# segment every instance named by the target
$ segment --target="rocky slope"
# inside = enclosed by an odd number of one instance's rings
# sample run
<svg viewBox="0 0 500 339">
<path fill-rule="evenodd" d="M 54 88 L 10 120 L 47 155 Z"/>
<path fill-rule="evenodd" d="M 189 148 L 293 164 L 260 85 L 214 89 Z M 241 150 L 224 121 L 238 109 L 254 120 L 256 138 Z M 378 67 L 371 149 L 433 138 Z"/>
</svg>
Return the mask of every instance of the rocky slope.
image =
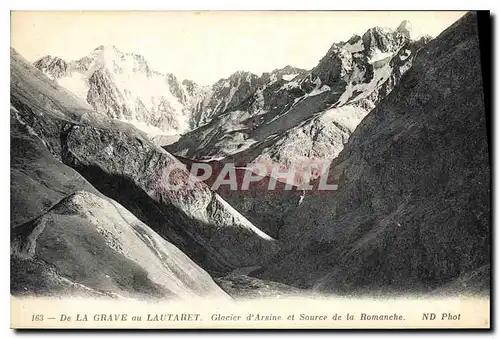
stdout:
<svg viewBox="0 0 500 339">
<path fill-rule="evenodd" d="M 279 81 L 286 82 L 293 80 L 296 76 L 305 72 L 305 70 L 289 66 L 282 69 L 277 69 L 269 73 L 264 73 L 260 76 L 246 71 L 238 71 L 226 79 L 221 79 L 209 88 L 202 101 L 193 112 L 194 128 L 206 124 L 222 113 L 235 108 L 241 104 L 261 87 L 266 86 L 267 84 Z"/>
<path fill-rule="evenodd" d="M 191 112 L 198 104 L 207 90 L 190 81 L 180 81 L 172 74 L 163 74 L 152 69 L 144 58 L 137 54 L 120 52 L 115 46 L 99 46 L 87 56 L 77 60 L 69 61 L 53 56 L 47 56 L 35 61 L 34 65 L 53 80 L 87 102 L 98 112 L 108 117 L 128 122 L 148 133 L 154 135 L 175 135 L 187 131 L 190 127 Z"/>
<path fill-rule="evenodd" d="M 274 179 L 270 175 L 259 177 L 259 181 L 253 181 L 248 184 L 248 189 L 242 189 L 245 175 L 257 176 L 250 169 L 243 167 L 235 167 L 235 185 L 224 183 L 215 188 L 214 183 L 219 180 L 225 164 L 218 161 L 195 161 L 187 158 L 179 157 L 177 158 L 186 165 L 187 170 L 193 173 L 193 165 L 209 165 L 211 175 L 203 181 L 209 186 L 214 188 L 221 197 L 256 226 L 278 241 L 281 237 L 280 230 L 284 222 L 284 218 L 290 211 L 298 206 L 305 195 L 304 191 L 297 186 L 291 185 L 288 188 L 285 183 L 278 181 L 273 182 L 275 189 L 269 191 L 268 187 Z M 204 174 L 201 169 L 197 172 L 200 177 Z"/>
<path fill-rule="evenodd" d="M 237 267 L 259 265 L 271 258 L 278 249 L 275 241 L 248 221 L 205 185 L 198 182 L 193 189 L 172 191 L 165 188 L 165 174 L 179 163 L 174 157 L 152 143 L 143 133 L 129 125 L 95 112 L 29 64 L 15 51 L 11 49 L 11 118 L 13 145 L 12 162 L 12 218 L 14 231 L 12 242 L 13 290 L 18 292 L 35 288 L 39 283 L 46 286 L 58 285 L 65 289 L 78 285 L 78 289 L 103 291 L 123 295 L 148 294 L 139 284 L 157 296 L 168 295 L 222 293 L 198 265 L 215 274 L 225 274 Z M 179 170 L 173 175 L 177 181 L 188 181 L 187 171 Z M 111 261 L 109 267 L 103 268 L 105 262 L 88 256 L 97 256 L 97 251 Z M 131 275 L 119 278 L 119 267 L 125 267 Z M 66 235 L 62 230 L 73 226 L 78 228 L 78 232 L 69 229 Z M 140 252 L 132 252 L 128 245 L 140 248 Z M 63 256 L 73 258 L 71 263 L 64 263 Z M 92 276 L 101 269 L 105 274 Z M 137 284 L 128 280 L 137 277 Z"/>
<path fill-rule="evenodd" d="M 173 184 L 188 182 L 189 172 L 177 168 L 179 162 L 172 156 L 145 139 L 138 138 L 119 131 L 104 130 L 90 126 L 69 126 L 60 137 L 63 148 L 62 158 L 64 162 L 76 169 L 102 192 L 118 201 L 158 232 L 178 246 L 205 268 L 214 273 L 227 271 L 236 267 L 260 264 L 272 255 L 277 249 L 273 239 L 252 224 L 203 183 L 198 182 L 194 188 L 171 190 L 166 187 L 168 179 Z"/>
<path fill-rule="evenodd" d="M 11 287 L 14 294 L 71 295 L 83 295 L 133 298 L 209 297 L 226 297 L 213 281 L 210 276 L 177 248 L 165 240 L 116 202 L 106 199 L 85 191 L 79 191 L 66 197 L 45 213 L 33 220 L 14 229 L 11 234 L 12 282 Z"/>
<path fill-rule="evenodd" d="M 260 86 L 240 104 L 213 117 L 210 122 L 186 134 L 177 142 L 166 147 L 169 151 L 180 156 L 201 160 L 213 159 L 243 162 L 267 162 L 287 165 L 300 163 L 302 160 L 314 158 L 331 160 L 340 152 L 352 132 L 364 116 L 384 97 L 389 93 L 404 73 L 411 65 L 414 55 L 429 38 L 423 38 L 417 41 L 411 40 L 408 29 L 408 24 L 403 23 L 398 29 L 394 30 L 377 27 L 368 30 L 362 37 L 354 36 L 346 42 L 334 43 L 327 53 L 312 70 L 299 72 L 288 77 L 271 75 L 268 82 Z"/>
<path fill-rule="evenodd" d="M 489 272 L 490 250 L 490 180 L 489 157 L 476 18 L 473 13 L 469 13 L 420 50 L 399 84 L 358 126 L 331 168 L 331 174 L 339 182 L 339 189 L 334 195 L 325 197 L 306 197 L 300 207 L 290 214 L 282 228 L 286 230 L 285 248 L 272 265 L 257 273 L 259 277 L 335 293 L 356 294 L 427 292 L 440 287 L 460 285 L 460 291 L 475 292 L 489 288 L 489 275 L 477 272 Z"/>
</svg>

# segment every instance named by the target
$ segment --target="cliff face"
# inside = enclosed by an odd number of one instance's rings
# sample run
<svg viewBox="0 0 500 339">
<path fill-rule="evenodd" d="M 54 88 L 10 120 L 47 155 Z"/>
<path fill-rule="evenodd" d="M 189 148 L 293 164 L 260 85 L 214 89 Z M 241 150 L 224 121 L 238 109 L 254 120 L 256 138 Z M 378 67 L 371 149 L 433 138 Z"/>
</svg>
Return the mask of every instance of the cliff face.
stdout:
<svg viewBox="0 0 500 339">
<path fill-rule="evenodd" d="M 288 247 L 272 265 L 259 273 L 262 277 L 337 293 L 412 292 L 423 292 L 458 281 L 475 281 L 465 277 L 478 276 L 475 272 L 489 271 L 490 239 L 490 170 L 478 41 L 475 14 L 468 14 L 418 52 L 411 69 L 404 75 L 400 83 L 360 124 L 351 136 L 347 145 L 334 162 L 330 174 L 339 182 L 339 190 L 333 195 L 325 197 L 306 197 L 302 205 L 287 218 L 282 229 L 287 229 L 288 239 L 282 239 Z M 473 291 L 476 285 L 487 289 L 486 275 L 478 275 L 484 278 L 466 287 Z"/>
</svg>

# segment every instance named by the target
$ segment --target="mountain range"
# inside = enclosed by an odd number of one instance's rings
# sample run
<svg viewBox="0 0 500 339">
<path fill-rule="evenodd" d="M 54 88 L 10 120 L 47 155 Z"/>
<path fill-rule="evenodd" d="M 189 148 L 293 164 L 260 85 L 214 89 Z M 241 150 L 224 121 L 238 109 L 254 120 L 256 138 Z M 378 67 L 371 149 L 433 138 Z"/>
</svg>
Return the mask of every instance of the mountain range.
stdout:
<svg viewBox="0 0 500 339">
<path fill-rule="evenodd" d="M 476 13 L 470 12 L 435 38 L 412 39 L 409 21 L 394 29 L 375 27 L 344 42 L 336 42 L 310 71 L 289 66 L 260 75 L 240 71 L 207 87 L 153 70 L 141 55 L 121 52 L 114 47 L 99 46 L 87 56 L 72 62 L 48 55 L 31 64 L 11 47 L 11 294 L 20 295 L 77 295 L 114 298 L 256 297 L 304 294 L 367 295 L 422 293 L 489 293 L 490 261 L 490 166 Z M 264 185 L 251 186 L 249 192 L 214 190 L 207 182 L 197 181 L 193 188 L 174 191 L 166 188 L 164 174 L 176 167 L 174 180 L 183 184 L 193 179 L 188 167 L 198 162 L 217 167 L 231 162 L 242 172 L 249 164 L 262 162 L 286 167 L 317 160 L 330 164 L 328 173 L 338 184 L 338 189 L 325 195 L 306 194 L 296 187 L 288 192 L 269 192 Z"/>
</svg>

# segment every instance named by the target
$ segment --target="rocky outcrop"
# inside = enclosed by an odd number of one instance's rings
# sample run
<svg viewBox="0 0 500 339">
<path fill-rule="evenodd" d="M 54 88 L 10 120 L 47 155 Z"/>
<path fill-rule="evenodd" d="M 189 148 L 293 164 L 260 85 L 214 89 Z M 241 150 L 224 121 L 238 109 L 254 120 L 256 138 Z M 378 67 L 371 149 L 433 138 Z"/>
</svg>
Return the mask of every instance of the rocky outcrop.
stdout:
<svg viewBox="0 0 500 339">
<path fill-rule="evenodd" d="M 405 20 L 398 26 L 399 27 L 395 30 L 400 33 L 407 38 L 411 38 L 412 34 L 412 27 L 411 23 L 407 20 Z"/>
<path fill-rule="evenodd" d="M 272 265 L 259 273 L 259 277 L 341 294 L 411 293 L 426 292 L 444 286 L 453 286 L 455 281 L 467 281 L 461 290 L 476 292 L 488 275 L 475 273 L 489 267 L 490 249 L 490 176 L 488 147 L 476 18 L 473 13 L 469 13 L 420 50 L 411 67 L 391 93 L 362 121 L 351 136 L 347 145 L 334 162 L 330 174 L 339 182 L 339 189 L 334 195 L 326 197 L 310 197 L 286 219 L 282 229 L 287 229 L 288 239 L 281 238 L 287 248 Z"/>
<path fill-rule="evenodd" d="M 246 267 L 235 270 L 226 276 L 215 279 L 221 287 L 221 288 L 236 299 L 242 299 L 246 300 L 254 298 L 274 298 L 295 297 L 299 295 L 303 296 L 307 293 L 312 296 L 312 292 L 303 290 L 287 285 L 271 281 L 265 281 L 246 275 L 256 269 L 256 267 Z"/>
<path fill-rule="evenodd" d="M 285 83 L 293 79 L 300 74 L 304 73 L 305 70 L 293 67 L 288 65 L 286 67 L 263 73 L 260 77 L 250 72 L 244 71 L 239 71 L 233 74 L 226 79 L 221 79 L 211 86 L 207 92 L 203 101 L 193 113 L 194 125 L 195 128 L 206 124 L 223 113 L 236 109 L 241 105 L 245 105 L 249 98 L 253 96 L 255 92 L 270 84 L 278 82 Z"/>
<path fill-rule="evenodd" d="M 198 109 L 193 112 L 193 120 L 194 126 L 204 125 L 219 114 L 239 104 L 257 89 L 263 82 L 257 75 L 250 72 L 242 71 L 238 71 L 230 76 L 226 79 L 221 79 L 211 86 L 201 105 L 198 106 Z"/>
</svg>

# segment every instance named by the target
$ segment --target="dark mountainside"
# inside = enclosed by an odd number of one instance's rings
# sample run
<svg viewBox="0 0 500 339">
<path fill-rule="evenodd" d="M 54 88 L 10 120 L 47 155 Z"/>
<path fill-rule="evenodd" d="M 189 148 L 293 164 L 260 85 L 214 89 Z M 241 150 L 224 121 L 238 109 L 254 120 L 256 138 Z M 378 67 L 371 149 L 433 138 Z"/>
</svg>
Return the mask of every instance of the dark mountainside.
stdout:
<svg viewBox="0 0 500 339">
<path fill-rule="evenodd" d="M 331 169 L 331 175 L 341 179 L 339 190 L 332 197 L 311 197 L 286 219 L 287 239 L 282 239 L 284 248 L 275 262 L 256 276 L 264 278 L 335 293 L 352 294 L 398 292 L 425 292 L 444 286 L 461 291 L 489 293 L 490 241 L 490 173 L 476 16 L 469 13 L 425 46 L 417 55 L 412 66 L 400 83 L 359 125 Z"/>
<path fill-rule="evenodd" d="M 223 275 L 238 267 L 258 265 L 273 256 L 277 249 L 275 241 L 254 226 L 205 185 L 199 183 L 194 190 L 176 192 L 165 190 L 162 180 L 163 171 L 178 162 L 175 158 L 150 142 L 144 134 L 127 124 L 114 121 L 93 112 L 72 95 L 51 81 L 23 59 L 16 51 L 11 50 L 11 92 L 12 158 L 11 162 L 12 278 L 12 291 L 19 293 L 56 293 L 54 285 L 68 284 L 93 294 L 143 295 L 155 297 L 197 295 L 224 295 L 207 273 L 193 263 L 191 259 L 215 275 Z M 188 173 L 178 172 L 179 180 L 186 181 Z M 189 255 L 190 259 L 168 242 L 173 244 Z M 125 280 L 137 276 L 136 283 Z M 41 282 L 46 274 L 47 282 Z"/>
</svg>

